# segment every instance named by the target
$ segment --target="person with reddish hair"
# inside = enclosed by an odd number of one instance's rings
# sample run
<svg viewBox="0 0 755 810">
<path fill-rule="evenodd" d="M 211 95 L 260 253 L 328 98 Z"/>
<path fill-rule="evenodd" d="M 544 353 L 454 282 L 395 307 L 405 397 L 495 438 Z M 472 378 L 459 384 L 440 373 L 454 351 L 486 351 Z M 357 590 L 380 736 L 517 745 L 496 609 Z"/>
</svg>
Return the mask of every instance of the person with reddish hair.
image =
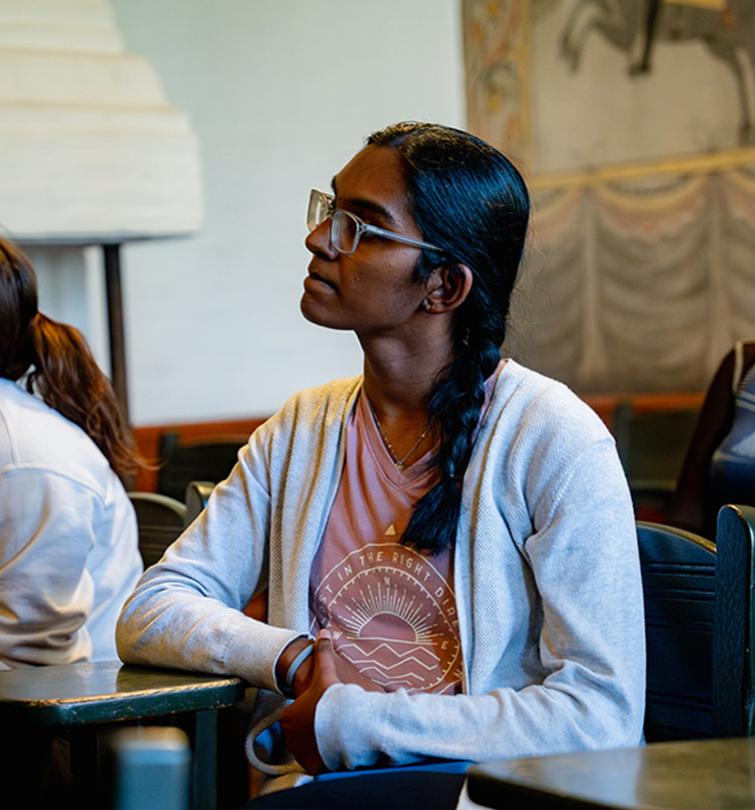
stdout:
<svg viewBox="0 0 755 810">
<path fill-rule="evenodd" d="M 72 326 L 55 321 L 38 311 L 37 279 L 29 259 L 8 240 L 0 238 L 0 669 L 117 658 L 113 629 L 120 610 L 143 570 L 138 550 L 136 519 L 122 482 L 134 471 L 139 461 L 129 429 L 107 378 L 98 367 L 81 333 Z"/>
</svg>

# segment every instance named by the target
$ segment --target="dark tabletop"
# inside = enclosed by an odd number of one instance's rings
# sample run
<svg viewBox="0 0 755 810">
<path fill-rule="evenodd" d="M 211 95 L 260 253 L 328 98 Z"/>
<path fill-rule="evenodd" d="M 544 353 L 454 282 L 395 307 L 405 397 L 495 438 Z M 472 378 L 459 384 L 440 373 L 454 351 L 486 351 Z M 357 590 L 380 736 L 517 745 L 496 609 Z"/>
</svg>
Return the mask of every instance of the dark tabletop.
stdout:
<svg viewBox="0 0 755 810">
<path fill-rule="evenodd" d="M 230 705 L 244 698 L 245 683 L 234 677 L 130 666 L 114 661 L 56 666 L 19 668 L 0 672 L 0 721 L 4 724 L 15 721 L 47 725 L 66 726 L 130 719 L 217 708 Z"/>
<path fill-rule="evenodd" d="M 630 810 L 751 810 L 755 805 L 755 737 L 652 744 L 641 748 L 580 753 L 502 761 L 472 768 L 469 773 L 469 795 L 472 800 L 489 807 L 535 810 L 542 808 L 606 808 Z"/>
</svg>

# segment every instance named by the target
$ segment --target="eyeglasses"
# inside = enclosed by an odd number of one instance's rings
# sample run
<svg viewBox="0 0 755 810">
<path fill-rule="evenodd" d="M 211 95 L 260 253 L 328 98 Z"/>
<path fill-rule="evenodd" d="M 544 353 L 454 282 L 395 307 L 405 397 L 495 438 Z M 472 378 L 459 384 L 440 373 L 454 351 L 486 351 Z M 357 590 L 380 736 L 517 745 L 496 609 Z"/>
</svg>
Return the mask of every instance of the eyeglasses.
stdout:
<svg viewBox="0 0 755 810">
<path fill-rule="evenodd" d="M 351 254 L 355 252 L 364 233 L 422 249 L 443 252 L 443 250 L 429 243 L 398 234 L 367 223 L 351 212 L 335 207 L 335 196 L 313 189 L 310 193 L 307 215 L 307 226 L 310 232 L 330 217 L 330 243 L 340 254 Z"/>
</svg>

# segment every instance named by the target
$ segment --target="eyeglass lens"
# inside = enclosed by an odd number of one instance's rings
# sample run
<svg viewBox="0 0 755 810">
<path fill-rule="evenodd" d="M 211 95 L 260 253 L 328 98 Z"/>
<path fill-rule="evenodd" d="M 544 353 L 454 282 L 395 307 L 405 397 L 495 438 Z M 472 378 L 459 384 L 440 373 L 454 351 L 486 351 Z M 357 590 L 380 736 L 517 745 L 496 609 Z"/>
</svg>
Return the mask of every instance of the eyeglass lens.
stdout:
<svg viewBox="0 0 755 810">
<path fill-rule="evenodd" d="M 351 253 L 355 250 L 358 237 L 357 223 L 353 218 L 343 211 L 337 210 L 332 214 L 331 227 L 331 241 L 334 247 L 341 253 Z"/>
<path fill-rule="evenodd" d="M 323 194 L 313 190 L 310 195 L 307 213 L 307 226 L 309 231 L 313 230 L 325 220 L 329 216 L 331 209 L 331 203 L 327 196 Z"/>
<path fill-rule="evenodd" d="M 310 195 L 307 213 L 307 227 L 311 232 L 329 217 L 331 218 L 330 227 L 330 242 L 340 253 L 351 253 L 355 251 L 359 237 L 359 231 L 356 220 L 347 213 L 333 208 L 332 198 L 324 193 L 313 190 Z"/>
</svg>

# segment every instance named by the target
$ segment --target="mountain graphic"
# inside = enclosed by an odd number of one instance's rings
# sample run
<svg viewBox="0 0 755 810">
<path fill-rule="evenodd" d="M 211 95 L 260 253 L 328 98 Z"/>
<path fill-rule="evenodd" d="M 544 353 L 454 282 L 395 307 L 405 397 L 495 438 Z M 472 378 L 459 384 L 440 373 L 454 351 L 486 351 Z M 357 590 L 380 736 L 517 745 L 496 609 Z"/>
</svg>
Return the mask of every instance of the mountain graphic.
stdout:
<svg viewBox="0 0 755 810">
<path fill-rule="evenodd" d="M 388 658 L 401 659 L 421 653 L 425 660 L 430 659 L 436 663 L 440 663 L 440 658 L 432 651 L 424 648 L 420 645 L 413 644 L 405 650 L 397 649 L 395 645 L 408 643 L 399 641 L 379 639 L 360 639 L 359 643 L 351 642 L 338 646 L 338 652 L 346 654 L 347 648 L 353 648 L 359 654 L 367 655 L 371 657 L 380 656 L 381 653 Z M 370 642 L 377 642 L 375 646 L 370 649 Z"/>
<path fill-rule="evenodd" d="M 362 674 L 386 686 L 398 687 L 403 686 L 414 689 L 419 689 L 438 678 L 441 673 L 440 658 L 432 651 L 415 644 L 399 650 L 394 643 L 376 639 L 371 645 L 370 640 L 360 639 L 360 643 L 352 642 L 339 646 L 338 652 L 356 666 Z"/>
</svg>

